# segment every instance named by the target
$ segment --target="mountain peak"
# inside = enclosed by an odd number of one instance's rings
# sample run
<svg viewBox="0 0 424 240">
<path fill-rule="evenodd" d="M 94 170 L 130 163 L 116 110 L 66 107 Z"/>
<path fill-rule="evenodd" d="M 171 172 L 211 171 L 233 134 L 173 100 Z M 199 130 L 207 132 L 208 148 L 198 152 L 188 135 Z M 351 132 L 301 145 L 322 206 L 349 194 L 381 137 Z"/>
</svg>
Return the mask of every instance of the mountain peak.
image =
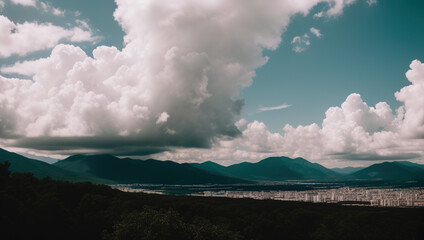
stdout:
<svg viewBox="0 0 424 240">
<path fill-rule="evenodd" d="M 72 155 L 64 159 L 60 160 L 61 161 L 76 161 L 80 159 L 84 158 L 88 155 L 82 154 L 75 154 L 77 155 Z"/>
</svg>

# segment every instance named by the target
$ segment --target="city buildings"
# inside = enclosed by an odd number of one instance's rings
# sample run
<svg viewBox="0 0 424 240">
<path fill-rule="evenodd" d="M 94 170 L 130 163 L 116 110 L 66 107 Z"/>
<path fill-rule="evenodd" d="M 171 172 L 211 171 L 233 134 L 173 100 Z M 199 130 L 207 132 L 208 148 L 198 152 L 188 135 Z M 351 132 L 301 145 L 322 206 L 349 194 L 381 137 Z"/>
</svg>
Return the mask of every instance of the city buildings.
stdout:
<svg viewBox="0 0 424 240">
<path fill-rule="evenodd" d="M 344 188 L 332 189 L 328 189 L 304 191 L 216 191 L 207 191 L 203 192 L 202 196 L 212 196 L 219 197 L 242 198 L 265 199 L 270 199 L 286 201 L 299 201 L 321 203 L 337 203 L 349 205 L 381 206 L 388 207 L 420 207 L 424 206 L 424 189 L 419 188 L 403 189 L 380 189 L 358 188 L 342 187 Z"/>
<path fill-rule="evenodd" d="M 349 205 L 371 206 L 392 207 L 424 207 L 424 188 L 377 188 L 355 187 L 346 187 L 300 191 L 257 191 L 235 190 L 202 190 L 198 185 L 195 192 L 187 195 L 211 197 L 245 198 L 260 199 L 269 199 L 285 201 L 296 201 L 320 203 L 327 203 Z M 133 192 L 138 192 L 162 194 L 166 192 L 162 186 L 153 189 L 146 186 L 138 185 L 136 187 L 129 185 L 115 185 L 114 187 L 122 191 Z M 183 190 L 185 186 L 178 186 Z"/>
</svg>

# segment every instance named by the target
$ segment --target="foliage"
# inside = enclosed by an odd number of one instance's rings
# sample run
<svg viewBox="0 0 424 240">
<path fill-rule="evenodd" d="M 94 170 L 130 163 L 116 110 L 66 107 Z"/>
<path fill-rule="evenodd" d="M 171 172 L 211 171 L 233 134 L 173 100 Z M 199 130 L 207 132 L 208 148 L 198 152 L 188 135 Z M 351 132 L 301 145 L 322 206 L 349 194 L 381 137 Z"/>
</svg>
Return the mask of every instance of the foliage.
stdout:
<svg viewBox="0 0 424 240">
<path fill-rule="evenodd" d="M 10 173 L 9 168 L 11 164 L 9 161 L 5 161 L 5 163 L 4 164 L 0 164 L 0 176 L 3 177 L 9 177 L 9 176 L 11 172 Z"/>
<path fill-rule="evenodd" d="M 163 209 L 157 211 L 147 207 L 142 211 L 134 211 L 124 216 L 121 221 L 115 224 L 112 228 L 112 234 L 105 233 L 105 239 L 112 240 L 137 239 L 142 240 L 164 240 L 168 239 L 181 240 L 191 239 L 202 240 L 222 240 L 239 239 L 238 235 L 212 224 L 207 220 L 203 218 L 196 218 L 192 224 L 185 222 L 178 212 L 171 209 L 167 210 Z"/>
<path fill-rule="evenodd" d="M 91 183 L 72 183 L 47 179 L 38 179 L 27 173 L 9 173 L 7 164 L 0 164 L 0 213 L 1 239 L 88 239 L 92 240 L 101 239 L 109 240 L 126 239 L 198 239 L 202 240 L 217 239 L 329 239 L 424 239 L 424 208 L 405 209 L 389 208 L 349 207 L 337 205 L 264 200 L 214 198 L 147 194 L 122 192 L 103 185 L 95 185 Z"/>
</svg>

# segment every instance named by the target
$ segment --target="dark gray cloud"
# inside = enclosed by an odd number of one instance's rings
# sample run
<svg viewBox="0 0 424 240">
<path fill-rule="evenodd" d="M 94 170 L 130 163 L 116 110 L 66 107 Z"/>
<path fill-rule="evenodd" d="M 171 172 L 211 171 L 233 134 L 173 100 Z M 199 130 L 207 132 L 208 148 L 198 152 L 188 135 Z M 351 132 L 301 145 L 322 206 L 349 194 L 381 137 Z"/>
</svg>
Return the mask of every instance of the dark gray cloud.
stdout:
<svg viewBox="0 0 424 240">
<path fill-rule="evenodd" d="M 421 155 L 416 153 L 398 153 L 387 155 L 381 155 L 377 153 L 334 153 L 336 154 L 332 154 L 332 155 L 340 158 L 345 160 L 364 161 L 381 161 L 402 160 L 409 160 L 419 158 L 421 157 Z"/>
<path fill-rule="evenodd" d="M 167 146 L 166 142 L 160 142 L 149 139 L 142 139 L 135 137 L 130 138 L 128 137 L 38 137 L 34 138 L 23 138 L 16 141 L 10 145 L 11 147 L 26 148 L 53 152 L 59 154 L 63 154 L 68 155 L 78 153 L 95 152 L 119 155 L 147 155 L 161 152 L 169 150 Z"/>
</svg>

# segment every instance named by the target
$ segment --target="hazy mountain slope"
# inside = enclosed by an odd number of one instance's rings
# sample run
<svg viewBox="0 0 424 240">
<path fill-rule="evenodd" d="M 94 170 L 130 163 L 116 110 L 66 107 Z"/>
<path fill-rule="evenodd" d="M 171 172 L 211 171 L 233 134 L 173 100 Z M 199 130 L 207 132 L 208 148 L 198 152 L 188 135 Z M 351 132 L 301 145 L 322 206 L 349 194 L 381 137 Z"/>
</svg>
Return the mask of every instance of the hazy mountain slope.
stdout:
<svg viewBox="0 0 424 240">
<path fill-rule="evenodd" d="M 232 175 L 228 172 L 227 167 L 221 165 L 211 161 L 205 161 L 207 162 L 199 163 L 191 163 L 190 165 L 194 166 L 195 167 L 209 172 L 227 176 L 231 176 Z"/>
<path fill-rule="evenodd" d="M 238 164 L 232 165 L 227 168 L 227 171 L 230 175 L 246 179 L 265 180 L 269 180 L 274 181 L 278 180 L 299 179 L 302 177 L 299 173 L 291 170 L 283 164 L 275 162 L 265 161 L 261 161 L 257 163 L 249 163 L 245 162 Z"/>
<path fill-rule="evenodd" d="M 304 178 L 309 179 L 323 179 L 339 177 L 340 175 L 332 170 L 328 169 L 317 163 L 312 163 L 302 158 L 297 158 L 293 159 L 286 157 L 279 157 L 277 158 L 270 158 L 268 159 L 273 159 L 275 161 L 283 161 L 288 168 L 294 171 L 296 171 L 300 173 Z"/>
<path fill-rule="evenodd" d="M 5 161 L 9 161 L 11 164 L 10 170 L 13 172 L 29 172 L 33 173 L 35 177 L 40 178 L 49 177 L 53 179 L 60 180 L 64 180 L 73 182 L 88 181 L 98 183 L 111 183 L 105 180 L 92 177 L 85 175 L 79 174 L 69 171 L 63 169 L 38 160 L 30 159 L 15 153 L 6 151 L 6 150 L 0 148 L 0 162 L 4 163 Z"/>
<path fill-rule="evenodd" d="M 424 179 L 424 168 L 414 166 L 406 162 L 385 162 L 383 163 L 375 164 L 363 169 L 349 175 L 348 174 L 348 178 L 353 179 L 376 180 L 409 180 Z"/>
<path fill-rule="evenodd" d="M 343 175 L 351 174 L 360 170 L 364 169 L 364 167 L 346 167 L 342 168 L 331 168 L 332 171 L 333 169 L 333 171 Z"/>
<path fill-rule="evenodd" d="M 424 165 L 410 162 L 408 161 L 397 161 L 395 162 L 406 166 L 413 167 L 417 167 L 423 169 L 424 169 Z"/>
</svg>

